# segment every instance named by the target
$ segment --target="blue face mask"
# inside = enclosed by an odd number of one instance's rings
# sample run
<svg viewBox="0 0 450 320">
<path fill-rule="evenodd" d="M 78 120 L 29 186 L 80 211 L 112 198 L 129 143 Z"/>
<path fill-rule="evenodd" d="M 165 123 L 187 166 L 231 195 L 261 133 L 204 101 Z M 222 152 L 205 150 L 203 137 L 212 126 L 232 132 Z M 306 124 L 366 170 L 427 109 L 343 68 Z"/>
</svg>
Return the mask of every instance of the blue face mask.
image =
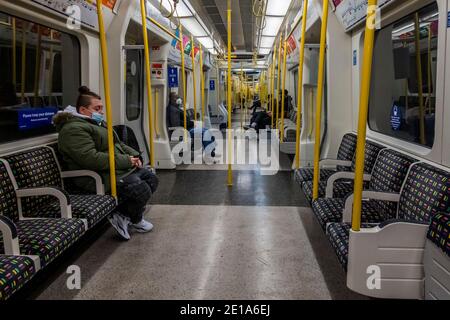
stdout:
<svg viewBox="0 0 450 320">
<path fill-rule="evenodd" d="M 105 119 L 104 115 L 97 112 L 94 112 L 92 115 L 92 120 L 93 120 L 99 124 L 100 124 L 105 121 Z"/>
</svg>

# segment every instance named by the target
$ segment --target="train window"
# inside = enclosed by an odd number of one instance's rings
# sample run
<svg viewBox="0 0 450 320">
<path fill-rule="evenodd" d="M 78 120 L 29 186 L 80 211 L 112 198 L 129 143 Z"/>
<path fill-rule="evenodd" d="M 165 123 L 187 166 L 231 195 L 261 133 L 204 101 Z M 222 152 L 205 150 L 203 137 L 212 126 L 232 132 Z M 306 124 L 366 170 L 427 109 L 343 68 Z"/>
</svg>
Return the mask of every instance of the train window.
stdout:
<svg viewBox="0 0 450 320">
<path fill-rule="evenodd" d="M 59 31 L 2 13 L 0 13 L 0 75 L 0 137 L 0 143 L 8 142 L 54 133 L 55 129 L 52 123 L 52 116 L 66 104 L 73 104 L 76 98 L 77 89 L 80 84 L 80 48 L 78 40 L 74 37 Z"/>
<path fill-rule="evenodd" d="M 127 53 L 126 92 L 126 115 L 128 121 L 133 121 L 139 119 L 141 114 L 143 90 L 142 86 L 143 82 L 142 63 L 142 54 L 140 50 L 128 50 Z"/>
<path fill-rule="evenodd" d="M 431 148 L 434 142 L 435 128 L 435 95 L 437 64 L 438 34 L 438 5 L 434 3 L 377 32 L 374 55 L 372 86 L 369 113 L 369 126 L 372 130 Z"/>
</svg>

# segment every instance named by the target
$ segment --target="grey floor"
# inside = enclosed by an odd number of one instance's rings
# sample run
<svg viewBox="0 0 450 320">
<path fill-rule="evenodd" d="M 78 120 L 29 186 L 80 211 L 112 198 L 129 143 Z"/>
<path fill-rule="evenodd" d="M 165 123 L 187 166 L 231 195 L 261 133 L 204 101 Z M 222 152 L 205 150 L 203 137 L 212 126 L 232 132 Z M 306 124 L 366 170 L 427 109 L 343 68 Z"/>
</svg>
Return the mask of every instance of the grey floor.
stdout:
<svg viewBox="0 0 450 320">
<path fill-rule="evenodd" d="M 226 170 L 196 170 L 158 171 L 161 183 L 148 208 L 146 218 L 153 222 L 155 229 L 149 234 L 132 234 L 132 239 L 127 242 L 120 240 L 113 229 L 106 223 L 95 230 L 94 235 L 69 254 L 55 262 L 50 270 L 34 282 L 33 289 L 28 290 L 25 297 L 32 299 L 288 299 L 365 299 L 345 288 L 345 275 L 320 227 L 316 221 L 290 171 L 282 171 L 272 176 L 262 176 L 258 170 L 239 170 L 234 173 L 234 187 L 229 189 L 226 185 Z M 81 268 L 82 290 L 69 290 L 66 284 L 68 277 L 66 270 L 72 264 Z"/>
</svg>

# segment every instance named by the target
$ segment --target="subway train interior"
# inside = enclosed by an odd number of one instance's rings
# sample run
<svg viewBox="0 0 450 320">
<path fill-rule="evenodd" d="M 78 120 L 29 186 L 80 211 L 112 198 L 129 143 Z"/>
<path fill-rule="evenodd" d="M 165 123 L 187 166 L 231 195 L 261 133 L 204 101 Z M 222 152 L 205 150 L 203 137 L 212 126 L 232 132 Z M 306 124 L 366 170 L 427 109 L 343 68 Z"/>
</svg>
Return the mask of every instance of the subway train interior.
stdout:
<svg viewBox="0 0 450 320">
<path fill-rule="evenodd" d="M 0 300 L 344 300 L 450 300 L 450 69 L 450 0 L 0 0 Z M 252 305 L 251 310 L 240 308 L 235 312 L 262 314 L 271 306 Z M 181 310 L 194 315 L 203 309 Z"/>
</svg>

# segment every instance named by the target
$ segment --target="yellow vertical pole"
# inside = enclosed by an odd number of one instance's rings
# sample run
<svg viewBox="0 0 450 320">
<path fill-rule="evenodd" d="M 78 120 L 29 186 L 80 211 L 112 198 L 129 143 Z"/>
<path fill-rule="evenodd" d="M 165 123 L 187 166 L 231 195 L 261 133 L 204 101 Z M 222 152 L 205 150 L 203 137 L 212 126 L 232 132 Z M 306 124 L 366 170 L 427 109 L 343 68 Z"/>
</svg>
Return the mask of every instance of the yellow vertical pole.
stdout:
<svg viewBox="0 0 450 320">
<path fill-rule="evenodd" d="M 194 120 L 197 121 L 197 85 L 196 81 L 195 64 L 195 45 L 193 36 L 191 34 L 191 54 L 192 64 L 193 84 L 193 88 L 194 108 Z"/>
<path fill-rule="evenodd" d="M 281 86 L 281 72 L 282 66 L 281 68 L 282 58 L 281 54 L 282 48 L 282 43 L 284 36 L 285 35 L 281 35 L 280 42 L 279 41 L 278 60 L 278 64 L 277 79 L 276 98 L 276 113 L 275 117 L 276 121 L 276 129 L 279 129 L 279 120 L 278 122 L 279 117 L 280 97 L 279 95 Z"/>
<path fill-rule="evenodd" d="M 243 65 L 241 61 L 240 83 L 240 98 L 241 112 L 240 110 L 241 116 L 241 131 L 243 128 L 243 121 L 244 123 L 243 116 L 244 112 L 243 97 L 243 88 L 242 84 L 243 80 Z"/>
<path fill-rule="evenodd" d="M 34 89 L 34 104 L 36 107 L 39 94 L 40 80 L 41 59 L 41 54 L 42 38 L 40 26 L 38 24 L 37 29 L 38 34 L 37 37 L 36 53 L 35 60 L 35 68 Z"/>
<path fill-rule="evenodd" d="M 221 93 L 220 82 L 220 73 L 219 64 L 217 60 L 216 62 L 216 77 L 217 75 L 216 83 L 216 87 L 217 93 L 216 91 L 217 104 L 217 108 L 220 105 L 221 101 L 221 96 L 220 98 Z"/>
<path fill-rule="evenodd" d="M 426 143 L 425 134 L 425 116 L 423 96 L 423 84 L 422 63 L 421 58 L 420 35 L 420 28 L 419 13 L 415 13 L 415 38 L 416 56 L 417 78 L 418 87 L 419 103 L 419 115 L 420 143 L 424 145 Z"/>
<path fill-rule="evenodd" d="M 362 197 L 365 154 L 366 135 L 367 121 L 371 79 L 375 31 L 375 22 L 376 16 L 377 0 L 369 0 L 368 6 L 363 56 L 361 89 L 360 96 L 359 115 L 357 147 L 356 152 L 355 183 L 354 181 L 354 200 L 353 209 L 352 230 L 355 231 L 360 231 L 361 223 Z"/>
<path fill-rule="evenodd" d="M 155 122 L 154 120 L 155 126 L 155 133 L 158 138 L 159 136 L 159 120 L 158 122 L 159 116 L 159 93 L 158 89 L 155 89 L 155 109 L 154 107 L 155 113 Z"/>
<path fill-rule="evenodd" d="M 110 93 L 110 87 L 109 64 L 107 48 L 107 42 L 104 24 L 102 6 L 102 2 L 97 0 L 97 7 L 99 28 L 99 32 L 101 47 L 101 52 L 103 71 L 104 88 L 105 96 L 105 102 L 107 117 L 108 142 L 110 175 L 111 193 L 113 197 L 117 198 L 116 174 L 115 167 L 115 156 L 114 149 L 115 151 L 113 132 L 113 122 L 111 102 Z"/>
<path fill-rule="evenodd" d="M 21 102 L 24 103 L 25 101 L 25 93 L 26 87 L 25 89 L 26 83 L 26 52 L 27 48 L 26 43 L 26 37 L 27 37 L 26 33 L 27 23 L 24 21 L 22 21 L 22 45 L 21 52 L 22 50 L 21 63 Z"/>
<path fill-rule="evenodd" d="M 272 106 L 271 111 L 272 115 L 271 120 L 271 127 L 274 128 L 275 112 L 274 113 L 275 107 L 275 83 L 276 58 L 276 52 L 277 48 L 278 47 L 274 46 L 273 58 L 272 73 L 272 81 L 271 79 L 272 87 L 272 95 L 271 100 Z"/>
<path fill-rule="evenodd" d="M 205 106 L 206 108 L 205 101 L 205 81 L 203 67 L 204 69 L 203 57 L 203 53 L 202 46 L 200 43 L 199 47 L 200 61 L 200 69 L 201 89 L 201 101 L 202 107 L 201 105 L 202 115 L 202 122 L 204 122 L 205 116 L 205 111 L 206 113 Z"/>
<path fill-rule="evenodd" d="M 283 67 L 282 88 L 282 93 L 281 114 L 281 127 L 280 131 L 281 131 L 280 139 L 283 143 L 284 139 L 284 123 L 285 103 L 285 94 L 287 66 L 287 40 L 285 39 L 284 44 L 283 63 Z"/>
<path fill-rule="evenodd" d="M 227 77 L 228 87 L 227 103 L 228 111 L 228 144 L 229 148 L 228 157 L 228 186 L 233 186 L 232 163 L 232 152 L 231 148 L 232 144 L 232 131 L 231 133 L 232 125 L 232 119 L 231 115 L 232 111 L 231 107 L 232 99 L 231 76 L 231 44 L 232 46 L 231 39 L 232 34 L 231 23 L 231 13 L 232 15 L 231 6 L 231 0 L 227 0 L 227 14 L 228 44 L 228 73 Z"/>
<path fill-rule="evenodd" d="M 179 24 L 180 36 L 180 42 L 181 56 L 182 72 L 183 92 L 183 100 L 184 120 L 184 129 L 187 130 L 187 107 L 186 105 L 187 91 L 185 68 L 185 61 L 184 48 L 183 31 L 183 27 L 181 23 Z M 187 137 L 185 137 L 186 141 Z"/>
<path fill-rule="evenodd" d="M 316 102 L 316 116 L 315 135 L 314 158 L 314 169 L 313 192 L 313 200 L 317 200 L 319 191 L 319 179 L 320 171 L 319 164 L 320 160 L 321 128 L 321 124 L 323 101 L 324 81 L 327 38 L 328 14 L 328 0 L 323 0 L 322 26 L 321 27 L 320 54 L 319 61 L 318 84 L 317 86 L 318 90 Z"/>
<path fill-rule="evenodd" d="M 17 60 L 17 49 L 16 44 L 17 40 L 16 33 L 16 18 L 13 17 L 12 20 L 12 58 L 13 78 L 13 84 L 16 91 L 17 79 Z"/>
<path fill-rule="evenodd" d="M 302 24 L 302 28 L 300 44 L 298 77 L 297 92 L 297 109 L 296 132 L 296 153 L 295 168 L 298 169 L 300 168 L 300 156 L 301 150 L 300 146 L 301 132 L 301 124 L 303 104 L 303 79 L 304 63 L 305 43 L 305 39 L 307 23 L 308 6 L 309 2 L 308 0 L 304 0 L 303 3 Z"/>
<path fill-rule="evenodd" d="M 143 35 L 145 58 L 146 80 L 148 106 L 149 136 L 150 152 L 149 156 L 151 168 L 155 166 L 154 147 L 154 133 L 153 106 L 153 101 L 152 92 L 151 77 L 150 54 L 147 26 L 147 21 L 146 4 L 145 0 L 141 0 L 141 9 L 142 23 Z"/>
</svg>

